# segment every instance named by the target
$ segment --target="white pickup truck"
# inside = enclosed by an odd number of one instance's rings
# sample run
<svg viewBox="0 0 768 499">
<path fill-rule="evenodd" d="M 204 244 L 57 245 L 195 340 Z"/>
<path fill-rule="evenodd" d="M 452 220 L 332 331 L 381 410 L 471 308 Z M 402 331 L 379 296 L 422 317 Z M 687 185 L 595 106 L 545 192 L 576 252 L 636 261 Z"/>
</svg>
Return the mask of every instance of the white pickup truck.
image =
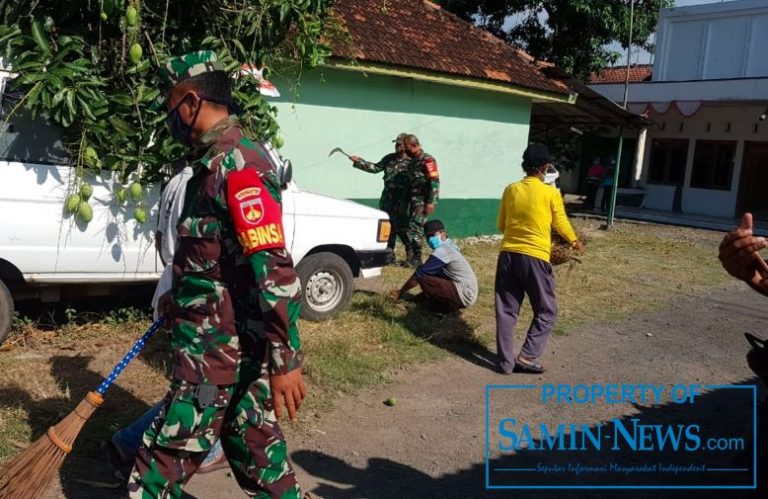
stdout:
<svg viewBox="0 0 768 499">
<path fill-rule="evenodd" d="M 163 267 L 153 245 L 159 187 L 154 185 L 144 193 L 144 202 L 150 215 L 148 223 L 140 224 L 133 219 L 134 204 L 130 201 L 119 203 L 113 194 L 116 178 L 109 172 L 87 178 L 94 188 L 90 203 L 94 212 L 92 221 L 86 225 L 64 212 L 64 201 L 75 178 L 73 168 L 61 166 L 65 159 L 56 129 L 43 122 L 19 115 L 12 118 L 4 130 L 0 130 L 0 344 L 12 326 L 14 300 L 33 299 L 57 302 L 64 294 L 91 295 L 110 293 L 110 286 L 156 281 Z M 274 153 L 285 182 L 283 193 L 283 220 L 286 238 L 303 287 L 302 317 L 311 320 L 323 320 L 343 310 L 350 302 L 354 285 L 353 277 L 375 277 L 393 256 L 386 246 L 391 224 L 386 213 L 352 202 L 301 190 L 290 178 L 291 164 Z"/>
</svg>

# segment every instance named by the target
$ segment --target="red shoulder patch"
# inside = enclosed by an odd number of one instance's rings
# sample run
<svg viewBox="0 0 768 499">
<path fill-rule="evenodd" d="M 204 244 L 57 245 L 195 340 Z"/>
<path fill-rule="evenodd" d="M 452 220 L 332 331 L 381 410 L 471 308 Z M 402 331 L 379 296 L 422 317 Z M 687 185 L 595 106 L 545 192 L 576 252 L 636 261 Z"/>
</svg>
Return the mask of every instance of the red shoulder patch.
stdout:
<svg viewBox="0 0 768 499">
<path fill-rule="evenodd" d="M 230 172 L 227 177 L 227 198 L 228 206 L 238 239 L 246 255 L 267 249 L 284 248 L 285 244 L 282 222 L 282 210 L 280 205 L 272 196 L 264 184 L 261 178 L 253 168 L 244 168 L 243 170 Z"/>
<path fill-rule="evenodd" d="M 424 159 L 425 167 L 427 171 L 427 176 L 431 179 L 438 178 L 439 174 L 436 161 L 431 157 Z"/>
</svg>

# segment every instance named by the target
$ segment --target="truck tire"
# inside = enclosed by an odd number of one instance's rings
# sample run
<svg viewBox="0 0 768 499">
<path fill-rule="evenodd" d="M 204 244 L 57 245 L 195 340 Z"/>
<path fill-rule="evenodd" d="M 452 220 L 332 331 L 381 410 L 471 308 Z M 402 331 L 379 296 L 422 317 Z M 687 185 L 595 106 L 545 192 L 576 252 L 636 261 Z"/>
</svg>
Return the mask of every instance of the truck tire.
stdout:
<svg viewBox="0 0 768 499">
<path fill-rule="evenodd" d="M 351 300 L 354 286 L 352 270 L 345 260 L 333 253 L 327 252 L 319 252 L 306 257 L 297 265 L 297 272 L 302 286 L 301 309 L 301 318 L 312 321 L 320 321 L 327 320 L 346 308 Z"/>
<path fill-rule="evenodd" d="M 14 307 L 13 299 L 11 293 L 2 281 L 0 281 L 0 345 L 4 342 L 10 331 L 12 326 Z"/>
</svg>

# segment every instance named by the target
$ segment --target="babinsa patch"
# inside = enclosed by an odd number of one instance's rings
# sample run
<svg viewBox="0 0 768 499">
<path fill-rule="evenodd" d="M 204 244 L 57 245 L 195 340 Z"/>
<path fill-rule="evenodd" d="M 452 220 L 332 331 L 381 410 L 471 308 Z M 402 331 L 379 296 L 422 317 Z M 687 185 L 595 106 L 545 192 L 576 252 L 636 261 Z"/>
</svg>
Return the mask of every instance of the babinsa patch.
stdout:
<svg viewBox="0 0 768 499">
<path fill-rule="evenodd" d="M 228 205 L 238 239 L 243 248 L 246 255 L 268 249 L 285 248 L 285 243 L 282 222 L 282 212 L 280 204 L 275 200 L 264 186 L 262 179 L 254 169 L 244 168 L 243 170 L 230 172 L 227 179 Z"/>
<path fill-rule="evenodd" d="M 427 176 L 431 179 L 439 177 L 439 174 L 436 162 L 433 158 L 429 157 L 424 160 L 425 165 L 427 172 Z"/>
</svg>

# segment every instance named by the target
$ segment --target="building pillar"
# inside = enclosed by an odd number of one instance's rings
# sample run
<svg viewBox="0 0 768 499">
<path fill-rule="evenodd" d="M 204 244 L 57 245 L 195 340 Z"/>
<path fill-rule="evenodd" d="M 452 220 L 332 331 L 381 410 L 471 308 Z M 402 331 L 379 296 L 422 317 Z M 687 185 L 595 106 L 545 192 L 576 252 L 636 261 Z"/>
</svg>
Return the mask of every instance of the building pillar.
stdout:
<svg viewBox="0 0 768 499">
<path fill-rule="evenodd" d="M 632 187 L 636 188 L 642 177 L 642 173 L 645 151 L 645 145 L 648 128 L 642 128 L 638 134 L 634 163 L 634 170 L 632 180 Z"/>
</svg>

